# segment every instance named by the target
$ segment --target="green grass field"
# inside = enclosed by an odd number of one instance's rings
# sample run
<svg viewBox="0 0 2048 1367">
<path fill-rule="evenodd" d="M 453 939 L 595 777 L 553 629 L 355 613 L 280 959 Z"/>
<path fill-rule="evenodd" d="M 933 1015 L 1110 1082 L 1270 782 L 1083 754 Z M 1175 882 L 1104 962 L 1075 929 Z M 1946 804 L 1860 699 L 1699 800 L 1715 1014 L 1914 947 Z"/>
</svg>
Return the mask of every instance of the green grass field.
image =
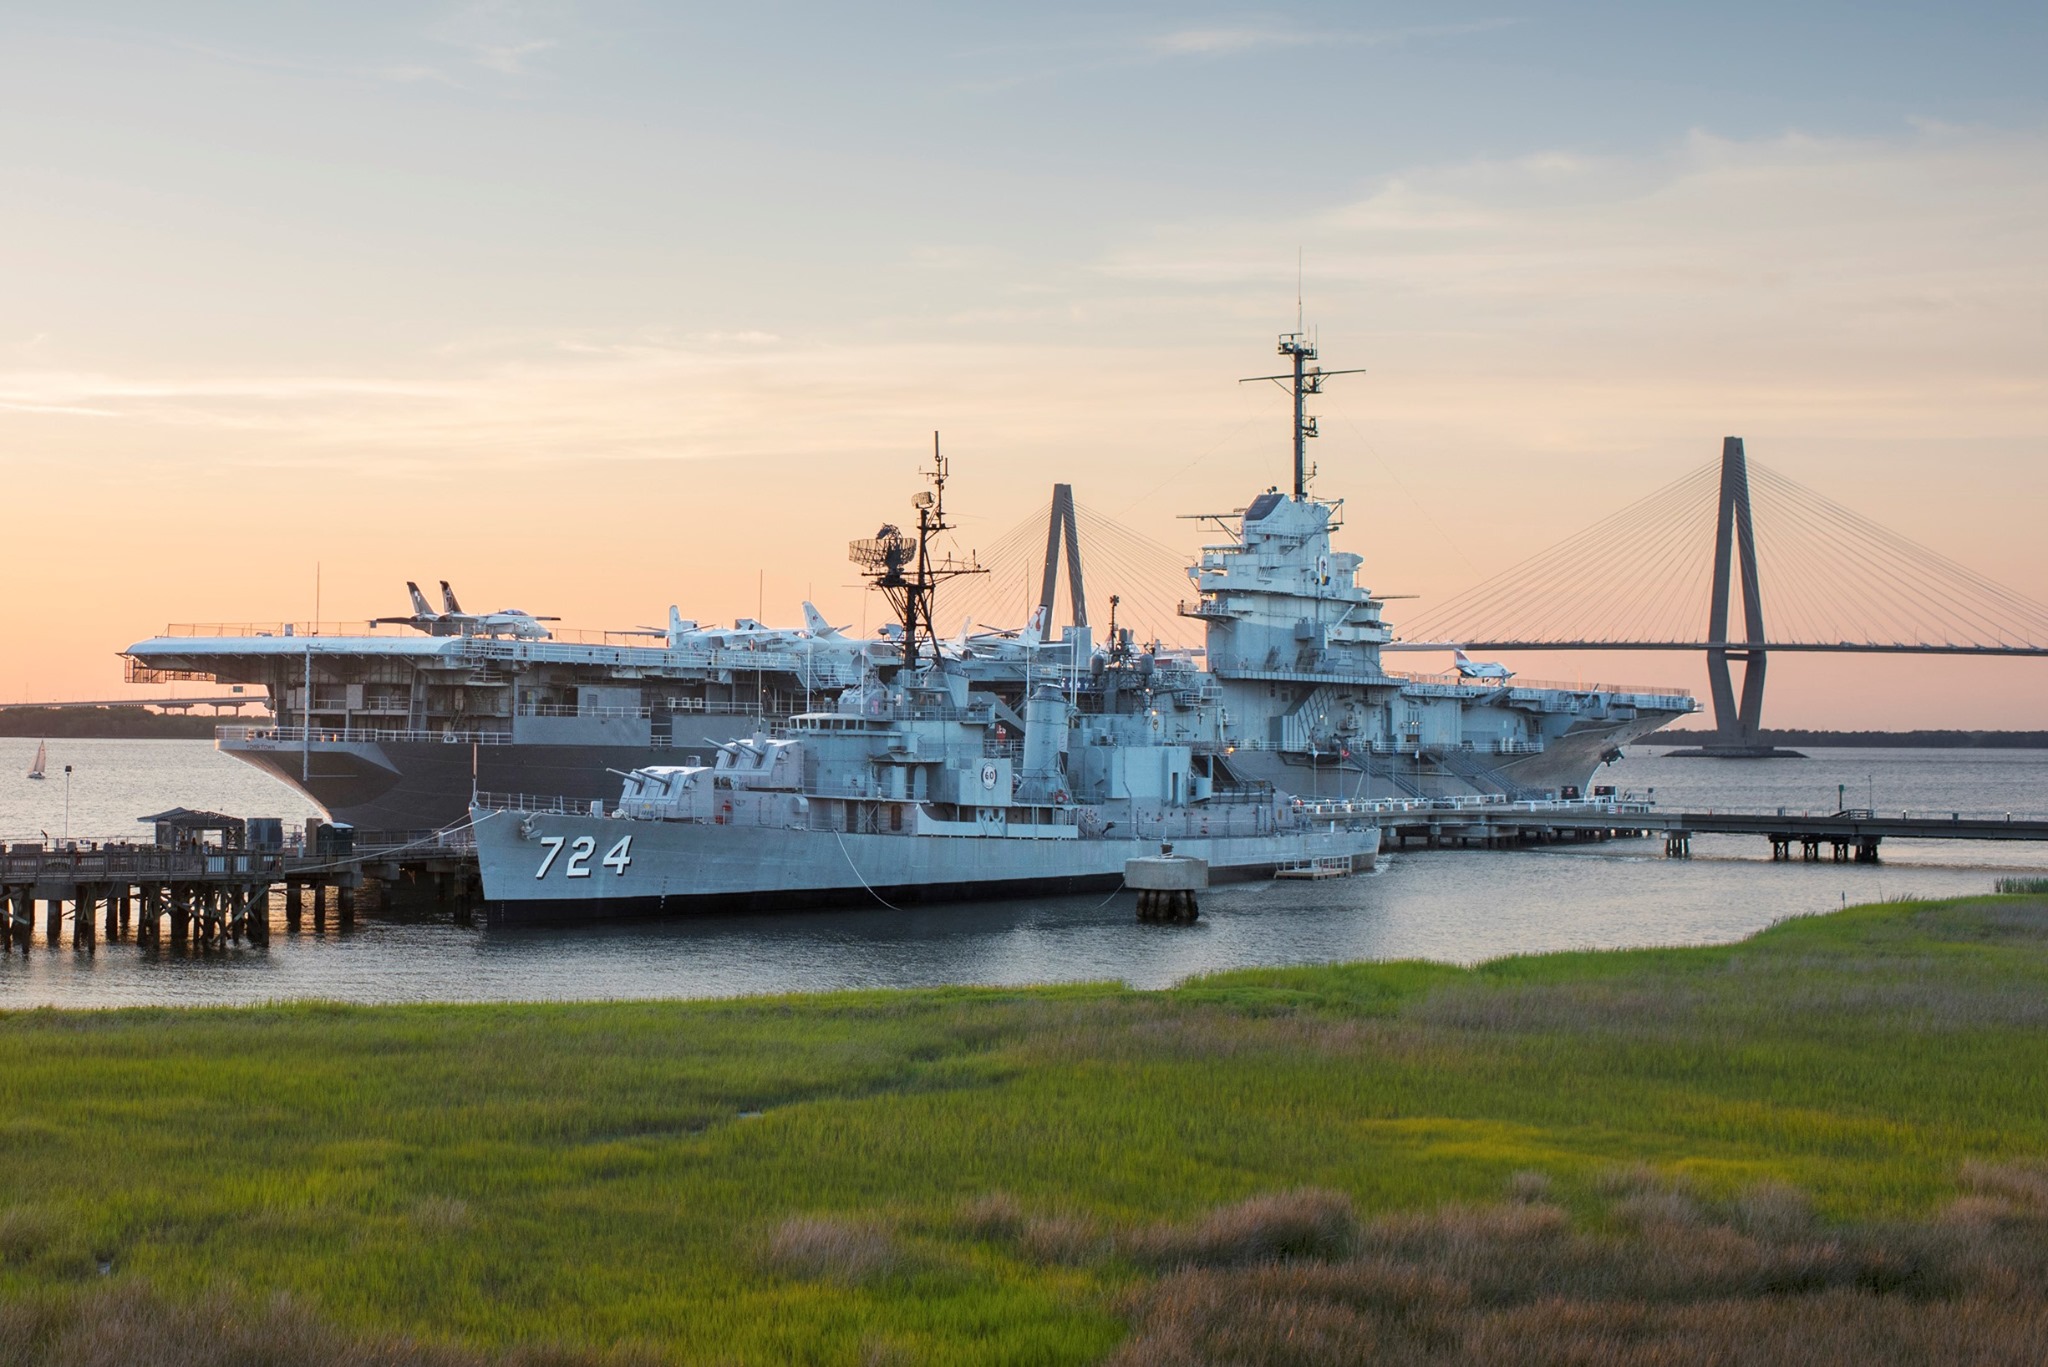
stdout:
<svg viewBox="0 0 2048 1367">
<path fill-rule="evenodd" d="M 1151 994 L 1098 985 L 1021 991 L 939 990 L 696 1003 L 13 1013 L 0 1026 L 0 1362 L 97 1362 L 80 1335 L 116 1310 L 219 1339 L 221 1318 L 269 1320 L 410 1352 L 635 1355 L 677 1362 L 1176 1361 L 1159 1315 L 1191 1333 L 1249 1296 L 1186 1279 L 1399 1258 L 1423 1211 L 1443 1238 L 1523 1238 L 1530 1209 L 1582 1270 L 1597 1255 L 1634 1265 L 1628 1242 L 1668 1226 L 1766 1240 L 1756 1209 L 1797 1209 L 1802 1239 L 1868 1251 L 1881 1232 L 1983 1225 L 2045 1242 L 2048 1182 L 2031 1163 L 2048 1153 L 2048 898 L 2012 896 L 1866 907 L 1784 923 L 1738 946 L 1513 958 L 1469 970 L 1415 963 L 1236 972 Z M 1794 1291 L 1880 1300 L 1891 1286 L 1876 1255 Z M 1973 1287 L 1933 1282 L 1925 1243 L 1899 1286 L 1953 1299 Z M 1360 1296 L 1298 1280 L 1268 1295 Z M 1275 1355 L 1269 1344 L 1235 1361 L 1343 1360 Z M 1759 1272 L 1748 1293 L 1787 1293 Z"/>
</svg>

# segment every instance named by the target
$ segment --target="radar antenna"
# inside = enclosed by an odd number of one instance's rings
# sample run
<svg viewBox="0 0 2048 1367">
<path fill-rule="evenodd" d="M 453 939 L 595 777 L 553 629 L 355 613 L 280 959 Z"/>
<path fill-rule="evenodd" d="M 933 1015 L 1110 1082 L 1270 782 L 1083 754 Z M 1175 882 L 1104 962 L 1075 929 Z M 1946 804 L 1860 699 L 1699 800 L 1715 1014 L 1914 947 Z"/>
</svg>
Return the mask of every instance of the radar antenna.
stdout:
<svg viewBox="0 0 2048 1367">
<path fill-rule="evenodd" d="M 925 475 L 933 488 L 914 497 L 918 523 L 914 540 L 892 524 L 883 524 L 875 537 L 850 543 L 850 559 L 886 596 L 896 611 L 903 633 L 899 678 L 915 673 L 919 656 L 919 638 L 937 639 L 932 616 L 936 588 L 944 581 L 964 575 L 986 573 L 970 553 L 966 559 L 934 556 L 930 543 L 938 533 L 952 528 L 945 520 L 943 495 L 950 464 L 940 451 L 938 432 L 934 431 L 932 467 Z"/>
<path fill-rule="evenodd" d="M 1292 359 L 1291 373 L 1246 378 L 1239 383 L 1272 381 L 1291 389 L 1293 400 L 1293 498 L 1305 501 L 1309 480 L 1315 472 L 1306 463 L 1305 440 L 1318 436 L 1317 419 L 1305 412 L 1305 398 L 1321 393 L 1324 379 L 1337 375 L 1365 373 L 1364 369 L 1328 370 L 1309 365 L 1318 355 L 1316 345 L 1298 323 L 1297 331 L 1279 336 L 1278 354 Z"/>
</svg>

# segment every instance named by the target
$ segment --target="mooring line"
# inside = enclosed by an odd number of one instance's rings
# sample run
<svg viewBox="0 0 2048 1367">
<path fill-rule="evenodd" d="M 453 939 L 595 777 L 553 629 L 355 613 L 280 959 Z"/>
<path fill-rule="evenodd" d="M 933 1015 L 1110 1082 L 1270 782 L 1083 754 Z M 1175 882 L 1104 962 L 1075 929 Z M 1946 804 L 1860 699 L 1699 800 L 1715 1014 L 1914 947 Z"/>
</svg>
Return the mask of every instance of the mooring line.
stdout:
<svg viewBox="0 0 2048 1367">
<path fill-rule="evenodd" d="M 869 884 L 852 859 L 850 853 L 845 847 L 841 833 L 835 830 L 833 834 L 844 859 L 863 887 L 872 896 L 884 907 L 902 913 L 904 909 L 896 906 L 883 897 Z"/>
</svg>

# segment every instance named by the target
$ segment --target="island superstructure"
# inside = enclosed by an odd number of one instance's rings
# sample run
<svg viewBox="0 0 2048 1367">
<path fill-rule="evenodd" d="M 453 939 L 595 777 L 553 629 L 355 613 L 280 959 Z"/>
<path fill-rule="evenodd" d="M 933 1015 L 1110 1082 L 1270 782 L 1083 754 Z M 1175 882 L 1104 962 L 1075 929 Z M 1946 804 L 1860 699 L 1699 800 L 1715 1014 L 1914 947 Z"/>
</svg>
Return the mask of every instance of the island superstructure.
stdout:
<svg viewBox="0 0 2048 1367">
<path fill-rule="evenodd" d="M 1333 548 L 1331 535 L 1346 528 L 1344 502 L 1314 496 L 1303 446 L 1316 433 L 1304 401 L 1321 388 L 1313 344 L 1298 332 L 1280 340 L 1294 401 L 1292 482 L 1201 522 L 1222 532 L 1187 569 L 1194 595 L 1181 610 L 1204 628 L 1203 652 L 1148 648 L 1120 628 L 1045 628 L 1050 602 L 1018 633 L 954 645 L 949 663 L 992 708 L 993 723 L 1022 738 L 1028 699 L 1041 684 L 1059 689 L 1082 714 L 1122 705 L 1137 689 L 1163 740 L 1192 747 L 1222 778 L 1320 798 L 1525 797 L 1582 792 L 1625 744 L 1696 708 L 1684 690 L 1529 684 L 1492 665 L 1426 676 L 1385 669 L 1382 653 L 1395 639 L 1382 599 L 1358 579 L 1363 557 Z M 463 820 L 473 791 L 537 793 L 585 803 L 618 797 L 618 774 L 656 765 L 711 764 L 721 747 L 807 713 L 901 664 L 902 629 L 865 640 L 840 634 L 808 608 L 806 628 L 780 631 L 747 620 L 730 629 L 701 629 L 673 612 L 657 643 L 640 634 L 502 633 L 483 629 L 441 636 L 265 627 L 172 628 L 125 651 L 136 682 L 199 679 L 263 688 L 277 720 L 270 726 L 220 728 L 219 747 L 301 789 L 336 819 L 379 830 L 432 828 Z"/>
</svg>

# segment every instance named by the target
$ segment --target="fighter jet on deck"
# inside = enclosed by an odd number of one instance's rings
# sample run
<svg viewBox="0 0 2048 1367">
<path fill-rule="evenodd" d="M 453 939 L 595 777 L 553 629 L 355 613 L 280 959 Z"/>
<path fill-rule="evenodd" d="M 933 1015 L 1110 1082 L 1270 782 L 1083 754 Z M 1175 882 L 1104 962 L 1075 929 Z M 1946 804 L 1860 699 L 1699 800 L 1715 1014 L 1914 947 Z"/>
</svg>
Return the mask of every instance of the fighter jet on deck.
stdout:
<svg viewBox="0 0 2048 1367">
<path fill-rule="evenodd" d="M 561 620 L 556 617 L 540 617 L 514 608 L 483 614 L 464 613 L 447 580 L 439 581 L 445 610 L 437 612 L 432 609 L 416 582 L 406 581 L 414 612 L 409 616 L 372 618 L 370 625 L 388 624 L 405 625 L 433 636 L 497 636 L 508 635 L 522 639 L 550 639 L 552 634 L 542 623 Z"/>
<path fill-rule="evenodd" d="M 1479 662 L 1470 660 L 1460 648 L 1454 652 L 1456 670 L 1462 678 L 1476 680 L 1493 680 L 1504 681 L 1514 676 L 1503 664 L 1491 662 Z"/>
</svg>

